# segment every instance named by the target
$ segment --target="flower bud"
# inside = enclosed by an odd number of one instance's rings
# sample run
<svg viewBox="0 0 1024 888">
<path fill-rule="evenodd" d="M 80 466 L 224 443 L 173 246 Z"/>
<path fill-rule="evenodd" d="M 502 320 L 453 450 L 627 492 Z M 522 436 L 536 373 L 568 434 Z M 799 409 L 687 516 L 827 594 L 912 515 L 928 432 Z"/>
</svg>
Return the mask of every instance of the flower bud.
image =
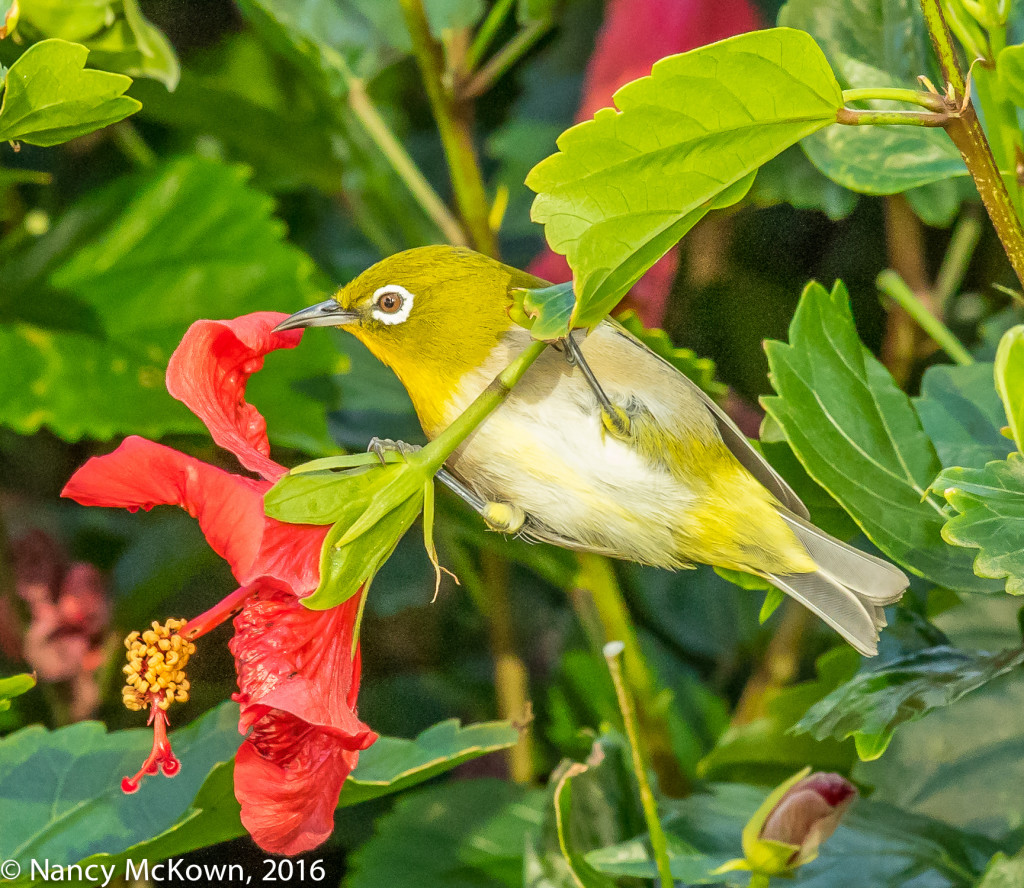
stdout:
<svg viewBox="0 0 1024 888">
<path fill-rule="evenodd" d="M 768 815 L 760 831 L 759 839 L 787 844 L 800 849 L 788 863 L 794 868 L 814 858 L 821 843 L 832 835 L 848 807 L 852 804 L 858 794 L 856 788 L 842 776 L 834 773 L 812 773 L 789 788 Z"/>
</svg>

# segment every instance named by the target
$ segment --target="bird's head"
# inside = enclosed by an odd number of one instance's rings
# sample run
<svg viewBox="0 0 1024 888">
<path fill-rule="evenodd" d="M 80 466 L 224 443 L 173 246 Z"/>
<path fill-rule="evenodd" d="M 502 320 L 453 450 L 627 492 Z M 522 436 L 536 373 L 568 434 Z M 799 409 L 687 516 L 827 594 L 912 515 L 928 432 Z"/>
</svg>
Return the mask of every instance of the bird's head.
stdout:
<svg viewBox="0 0 1024 888">
<path fill-rule="evenodd" d="M 538 280 L 469 249 L 447 246 L 429 246 L 408 250 L 382 260 L 342 287 L 330 299 L 297 312 L 278 325 L 277 330 L 319 326 L 341 327 L 361 340 L 375 356 L 393 369 L 408 391 L 425 427 L 466 373 L 481 366 L 512 324 L 508 311 L 512 301 L 509 289 L 540 284 Z"/>
</svg>

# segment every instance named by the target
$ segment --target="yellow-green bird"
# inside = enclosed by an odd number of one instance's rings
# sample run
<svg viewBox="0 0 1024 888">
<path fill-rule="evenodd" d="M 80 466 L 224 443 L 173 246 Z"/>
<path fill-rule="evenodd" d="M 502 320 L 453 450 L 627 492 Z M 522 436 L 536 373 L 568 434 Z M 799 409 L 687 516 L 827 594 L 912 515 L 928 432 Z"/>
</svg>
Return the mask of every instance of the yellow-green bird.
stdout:
<svg viewBox="0 0 1024 888">
<path fill-rule="evenodd" d="M 561 350 L 546 349 L 503 403 L 469 435 L 446 463 L 458 489 L 495 529 L 524 534 L 535 539 L 664 568 L 679 568 L 702 562 L 761 576 L 806 605 L 865 655 L 877 654 L 878 630 L 886 624 L 882 607 L 899 599 L 909 582 L 896 567 L 832 538 L 809 523 L 806 507 L 719 407 L 692 382 L 613 321 L 603 321 L 587 335 L 577 330 Z M 544 288 L 548 283 L 470 250 L 443 245 L 412 249 L 383 260 L 337 291 L 333 298 L 292 315 L 277 328 L 343 326 L 393 370 L 409 394 L 427 438 L 434 439 L 531 341 L 530 333 L 511 320 L 512 290 Z"/>
</svg>

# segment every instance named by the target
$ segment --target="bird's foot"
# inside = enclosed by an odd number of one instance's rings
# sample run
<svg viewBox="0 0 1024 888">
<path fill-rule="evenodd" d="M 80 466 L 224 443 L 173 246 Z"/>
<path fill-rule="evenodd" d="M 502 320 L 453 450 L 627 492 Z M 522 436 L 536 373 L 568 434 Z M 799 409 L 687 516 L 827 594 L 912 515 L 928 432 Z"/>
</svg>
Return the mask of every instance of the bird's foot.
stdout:
<svg viewBox="0 0 1024 888">
<path fill-rule="evenodd" d="M 405 457 L 422 449 L 420 445 L 410 444 L 403 441 L 398 441 L 391 439 L 383 439 L 375 436 L 370 440 L 367 451 L 376 454 L 382 465 L 386 465 L 385 452 L 396 452 Z"/>
<path fill-rule="evenodd" d="M 485 503 L 480 513 L 488 527 L 494 531 L 509 534 L 515 534 L 522 528 L 525 522 L 525 513 L 520 507 L 507 503 L 490 501 Z"/>
<path fill-rule="evenodd" d="M 598 401 L 603 428 L 616 438 L 628 440 L 631 433 L 630 419 L 623 409 L 611 401 L 583 356 L 581 348 L 572 335 L 564 338 L 566 358 L 570 365 L 578 366 Z"/>
</svg>

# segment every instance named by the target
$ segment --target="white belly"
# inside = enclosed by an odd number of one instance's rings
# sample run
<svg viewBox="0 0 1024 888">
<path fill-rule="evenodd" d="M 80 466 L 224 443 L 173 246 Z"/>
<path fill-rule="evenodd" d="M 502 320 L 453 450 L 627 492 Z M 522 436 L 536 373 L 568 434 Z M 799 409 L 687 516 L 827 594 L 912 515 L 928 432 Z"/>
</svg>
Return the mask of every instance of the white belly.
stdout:
<svg viewBox="0 0 1024 888">
<path fill-rule="evenodd" d="M 562 354 L 550 349 L 541 356 L 504 403 L 457 450 L 447 464 L 483 498 L 518 505 L 528 516 L 527 532 L 539 538 L 653 564 L 678 567 L 683 561 L 671 555 L 678 547 L 675 529 L 695 495 L 675 474 L 641 456 L 633 447 L 603 431 L 597 400 L 579 370 L 568 365 Z M 606 392 L 616 402 L 624 404 L 631 397 L 641 397 L 644 384 L 656 385 L 659 391 L 674 382 L 675 371 L 610 331 L 597 330 L 584 344 L 584 353 Z M 488 384 L 527 340 L 518 336 L 495 352 L 471 385 L 465 385 L 460 402 L 449 405 L 448 423 Z M 666 403 L 662 409 L 685 413 L 695 410 L 691 395 L 681 387 L 678 397 L 689 399 L 685 405 Z M 623 385 L 623 359 L 629 362 L 628 388 Z M 700 417 L 707 417 L 706 409 L 698 408 Z"/>
</svg>

